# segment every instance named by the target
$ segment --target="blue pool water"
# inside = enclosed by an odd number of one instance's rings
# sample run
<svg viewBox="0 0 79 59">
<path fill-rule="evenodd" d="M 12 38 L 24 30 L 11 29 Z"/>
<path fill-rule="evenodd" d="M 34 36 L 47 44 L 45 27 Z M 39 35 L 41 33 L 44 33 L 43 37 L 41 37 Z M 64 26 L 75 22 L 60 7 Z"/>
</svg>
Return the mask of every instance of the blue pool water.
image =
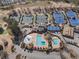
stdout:
<svg viewBox="0 0 79 59">
<path fill-rule="evenodd" d="M 38 34 L 36 37 L 36 45 L 40 47 L 46 45 L 46 43 L 44 39 Z"/>
<path fill-rule="evenodd" d="M 54 39 L 54 41 L 53 39 L 54 45 L 58 45 L 59 44 L 59 40 L 58 39 Z"/>
</svg>

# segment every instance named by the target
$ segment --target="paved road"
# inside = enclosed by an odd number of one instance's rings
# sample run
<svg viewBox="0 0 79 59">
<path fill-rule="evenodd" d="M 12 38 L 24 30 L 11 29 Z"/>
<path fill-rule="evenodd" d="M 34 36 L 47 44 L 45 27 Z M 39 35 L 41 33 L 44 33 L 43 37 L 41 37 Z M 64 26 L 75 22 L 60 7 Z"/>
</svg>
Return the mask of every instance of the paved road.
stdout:
<svg viewBox="0 0 79 59">
<path fill-rule="evenodd" d="M 9 59 L 15 59 L 16 55 L 20 53 L 21 54 L 23 55 L 21 56 L 27 56 L 27 59 L 62 59 L 64 58 L 68 59 L 72 59 L 69 54 L 70 53 L 67 53 L 64 49 L 62 52 L 51 52 L 48 56 L 45 52 L 41 52 L 35 51 L 33 53 L 29 53 L 26 51 L 25 51 L 18 46 L 16 44 L 15 48 L 16 46 L 16 53 L 13 53 L 9 55 Z M 74 54 L 78 56 L 76 57 L 79 57 L 79 52 L 78 54 L 79 48 L 76 47 L 71 45 L 66 46 L 70 49 L 74 49 L 72 50 L 76 53 Z M 61 53 L 61 56 L 60 54 Z"/>
</svg>

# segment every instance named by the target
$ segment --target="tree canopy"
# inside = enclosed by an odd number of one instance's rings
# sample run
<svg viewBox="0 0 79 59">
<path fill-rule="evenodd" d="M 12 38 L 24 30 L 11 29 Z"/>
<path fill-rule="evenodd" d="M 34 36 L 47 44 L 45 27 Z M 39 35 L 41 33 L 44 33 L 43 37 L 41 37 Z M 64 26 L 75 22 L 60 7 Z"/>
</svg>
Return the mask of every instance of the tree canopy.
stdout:
<svg viewBox="0 0 79 59">
<path fill-rule="evenodd" d="M 0 33 L 1 35 L 4 31 L 2 27 L 0 27 Z"/>
</svg>

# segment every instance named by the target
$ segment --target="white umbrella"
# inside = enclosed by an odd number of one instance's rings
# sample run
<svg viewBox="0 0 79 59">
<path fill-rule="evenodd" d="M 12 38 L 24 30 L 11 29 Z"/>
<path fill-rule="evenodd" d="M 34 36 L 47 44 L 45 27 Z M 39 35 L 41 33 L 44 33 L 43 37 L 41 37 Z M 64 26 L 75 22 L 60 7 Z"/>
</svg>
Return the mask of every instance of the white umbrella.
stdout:
<svg viewBox="0 0 79 59">
<path fill-rule="evenodd" d="M 33 43 L 32 42 L 32 36 L 28 35 L 24 38 L 24 43 L 27 44 Z"/>
</svg>

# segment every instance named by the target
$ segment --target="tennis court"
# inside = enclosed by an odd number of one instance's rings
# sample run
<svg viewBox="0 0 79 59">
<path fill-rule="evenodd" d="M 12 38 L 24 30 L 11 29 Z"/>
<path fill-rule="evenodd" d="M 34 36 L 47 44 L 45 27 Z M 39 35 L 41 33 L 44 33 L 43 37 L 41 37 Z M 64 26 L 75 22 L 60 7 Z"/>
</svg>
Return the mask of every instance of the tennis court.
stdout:
<svg viewBox="0 0 79 59">
<path fill-rule="evenodd" d="M 61 31 L 61 28 L 58 26 L 48 26 L 47 29 L 49 31 Z"/>
<path fill-rule="evenodd" d="M 79 19 L 75 18 L 71 18 L 73 19 L 69 19 L 70 25 L 73 26 L 78 26 L 79 24 Z"/>
<path fill-rule="evenodd" d="M 36 21 L 38 24 L 42 24 L 40 23 L 45 24 L 47 21 L 47 16 L 43 14 L 38 14 L 36 17 Z"/>
<path fill-rule="evenodd" d="M 55 20 L 54 22 L 57 24 L 64 24 L 65 23 L 64 16 L 62 13 L 63 12 L 55 11 L 53 14 L 53 16 Z"/>
<path fill-rule="evenodd" d="M 69 9 L 66 13 L 67 17 L 71 18 L 76 17 L 76 13 L 74 11 L 70 10 Z"/>
<path fill-rule="evenodd" d="M 26 14 L 23 18 L 23 19 L 22 23 L 29 24 L 33 22 L 33 16 L 26 16 Z"/>
</svg>

